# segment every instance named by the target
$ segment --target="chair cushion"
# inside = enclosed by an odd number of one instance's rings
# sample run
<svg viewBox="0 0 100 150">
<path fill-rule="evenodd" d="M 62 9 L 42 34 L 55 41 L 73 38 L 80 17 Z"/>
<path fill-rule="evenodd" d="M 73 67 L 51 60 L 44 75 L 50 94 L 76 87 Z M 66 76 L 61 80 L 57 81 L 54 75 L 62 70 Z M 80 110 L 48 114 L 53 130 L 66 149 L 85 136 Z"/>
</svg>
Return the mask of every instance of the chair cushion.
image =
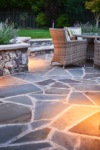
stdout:
<svg viewBox="0 0 100 150">
<path fill-rule="evenodd" d="M 68 34 L 68 30 L 65 30 L 66 37 L 67 41 L 70 41 L 70 38 Z"/>
<path fill-rule="evenodd" d="M 73 29 L 75 28 L 70 28 L 68 29 L 67 29 L 71 38 L 73 36 L 73 34 L 77 34 L 81 35 L 82 31 L 81 32 L 81 28 L 76 29 L 78 28 Z M 77 37 L 77 40 L 83 40 L 83 38 L 81 37 Z"/>
</svg>

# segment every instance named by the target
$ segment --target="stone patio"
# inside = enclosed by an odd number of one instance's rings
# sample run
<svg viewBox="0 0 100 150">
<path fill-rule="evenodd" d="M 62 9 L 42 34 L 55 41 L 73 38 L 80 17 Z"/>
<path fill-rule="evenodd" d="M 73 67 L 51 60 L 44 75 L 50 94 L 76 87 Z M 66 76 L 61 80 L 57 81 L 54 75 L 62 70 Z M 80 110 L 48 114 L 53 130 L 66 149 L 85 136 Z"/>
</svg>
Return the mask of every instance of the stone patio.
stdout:
<svg viewBox="0 0 100 150">
<path fill-rule="evenodd" d="M 29 57 L 29 72 L 14 74 L 12 76 L 8 76 L 0 77 L 0 150 L 57 150 L 100 150 L 100 68 L 93 68 L 91 61 L 87 62 L 86 69 L 81 66 L 74 65 L 70 66 L 66 66 L 64 71 L 61 64 L 55 63 L 50 67 L 50 63 L 53 54 L 49 53 L 39 55 Z"/>
</svg>

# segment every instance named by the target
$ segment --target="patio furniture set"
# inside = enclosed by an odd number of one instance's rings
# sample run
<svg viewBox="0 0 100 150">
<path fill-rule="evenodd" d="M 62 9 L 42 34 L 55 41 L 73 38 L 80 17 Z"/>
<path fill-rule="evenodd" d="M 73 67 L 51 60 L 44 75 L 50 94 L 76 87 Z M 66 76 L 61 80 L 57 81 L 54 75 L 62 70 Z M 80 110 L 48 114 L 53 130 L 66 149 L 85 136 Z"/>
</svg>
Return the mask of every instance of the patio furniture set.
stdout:
<svg viewBox="0 0 100 150">
<path fill-rule="evenodd" d="M 100 59 L 99 54 L 100 56 L 100 50 L 99 45 L 100 47 L 100 41 L 97 39 L 100 38 L 100 34 L 95 33 L 97 34 L 90 33 L 92 34 L 86 33 L 88 34 L 82 34 L 81 29 L 82 28 L 76 27 L 66 27 L 63 29 L 50 29 L 49 28 L 52 39 L 54 47 L 54 54 L 51 63 L 52 65 L 52 62 L 57 62 L 62 64 L 64 69 L 65 67 L 65 65 L 76 64 L 84 64 L 84 68 L 85 67 L 86 59 L 91 58 L 94 60 L 93 66 L 98 65 L 96 66 L 100 66 Z M 92 42 L 89 40 L 92 39 Z"/>
</svg>

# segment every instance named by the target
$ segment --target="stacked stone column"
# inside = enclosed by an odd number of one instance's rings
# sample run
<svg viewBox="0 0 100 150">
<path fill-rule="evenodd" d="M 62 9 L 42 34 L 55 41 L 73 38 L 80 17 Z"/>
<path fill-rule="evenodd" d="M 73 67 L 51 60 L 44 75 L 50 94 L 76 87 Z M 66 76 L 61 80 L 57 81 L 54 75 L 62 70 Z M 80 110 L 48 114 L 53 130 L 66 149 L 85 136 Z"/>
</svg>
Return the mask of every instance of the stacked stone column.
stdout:
<svg viewBox="0 0 100 150">
<path fill-rule="evenodd" d="M 8 75 L 20 72 L 23 72 L 28 71 L 28 54 L 27 52 L 28 48 L 25 48 L 23 49 L 6 50 L 0 50 L 0 76 Z"/>
</svg>

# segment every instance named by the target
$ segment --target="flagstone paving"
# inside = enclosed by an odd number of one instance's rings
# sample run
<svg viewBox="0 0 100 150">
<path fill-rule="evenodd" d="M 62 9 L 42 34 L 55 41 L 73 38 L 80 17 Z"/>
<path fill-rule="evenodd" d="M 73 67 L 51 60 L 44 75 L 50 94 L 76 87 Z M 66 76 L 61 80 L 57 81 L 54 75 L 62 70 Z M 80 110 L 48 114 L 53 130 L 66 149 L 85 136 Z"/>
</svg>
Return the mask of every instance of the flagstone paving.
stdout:
<svg viewBox="0 0 100 150">
<path fill-rule="evenodd" d="M 92 62 L 87 61 L 86 68 L 80 65 L 70 65 L 65 67 L 65 69 L 58 63 L 54 63 L 50 67 L 50 62 L 53 54 L 46 53 L 48 54 L 39 54 L 35 56 L 31 56 L 29 59 L 29 72 L 23 72 L 18 74 L 14 74 L 9 76 L 0 77 L 0 150 L 63 150 L 100 150 L 100 68 L 97 67 L 95 68 L 92 67 Z"/>
</svg>

